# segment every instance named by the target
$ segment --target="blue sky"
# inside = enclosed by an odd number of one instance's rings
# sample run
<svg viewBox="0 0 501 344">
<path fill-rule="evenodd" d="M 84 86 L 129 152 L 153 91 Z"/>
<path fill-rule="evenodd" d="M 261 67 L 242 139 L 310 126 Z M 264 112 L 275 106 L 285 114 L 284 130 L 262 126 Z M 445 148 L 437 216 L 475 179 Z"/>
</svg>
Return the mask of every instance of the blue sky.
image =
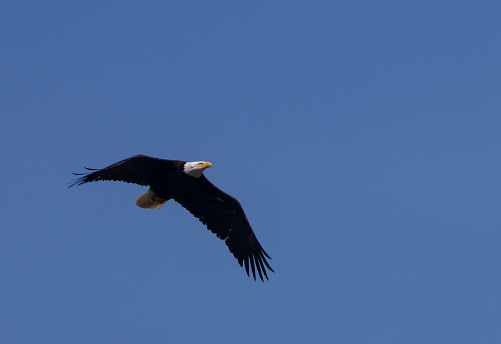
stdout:
<svg viewBox="0 0 501 344">
<path fill-rule="evenodd" d="M 129 1 L 11 1 L 0 4 L 0 112 L 0 140 L 2 155 L 2 223 L 0 246 L 0 343 L 271 343 L 499 343 L 501 316 L 501 180 L 501 47 L 499 43 L 501 5 L 493 1 L 377 1 L 353 2 Z M 157 212 L 136 208 L 133 200 L 146 188 L 124 183 L 94 183 L 67 190 L 73 172 L 83 172 L 83 166 L 100 168 L 138 153 L 169 159 L 212 161 L 213 167 L 204 173 L 213 183 L 239 199 L 276 272 L 264 283 L 248 278 L 223 244 L 177 203 L 170 202 Z"/>
</svg>

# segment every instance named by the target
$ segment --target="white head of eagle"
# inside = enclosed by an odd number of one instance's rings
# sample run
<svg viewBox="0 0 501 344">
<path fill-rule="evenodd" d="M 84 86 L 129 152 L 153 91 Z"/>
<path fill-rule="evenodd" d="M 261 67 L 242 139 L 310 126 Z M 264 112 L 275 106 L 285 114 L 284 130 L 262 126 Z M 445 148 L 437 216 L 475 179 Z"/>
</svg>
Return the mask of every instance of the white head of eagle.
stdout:
<svg viewBox="0 0 501 344">
<path fill-rule="evenodd" d="M 202 175 L 203 171 L 207 168 L 212 167 L 212 164 L 209 162 L 201 161 L 198 161 L 194 162 L 186 162 L 184 166 L 184 173 L 185 173 L 193 177 L 198 178 Z"/>
</svg>

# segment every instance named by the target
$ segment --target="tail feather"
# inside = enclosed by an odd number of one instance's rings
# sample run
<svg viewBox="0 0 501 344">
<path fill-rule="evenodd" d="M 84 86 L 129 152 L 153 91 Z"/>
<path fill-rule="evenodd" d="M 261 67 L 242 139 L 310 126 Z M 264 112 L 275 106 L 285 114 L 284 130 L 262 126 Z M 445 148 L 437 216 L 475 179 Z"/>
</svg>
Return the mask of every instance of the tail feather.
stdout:
<svg viewBox="0 0 501 344">
<path fill-rule="evenodd" d="M 147 209 L 159 209 L 168 201 L 165 199 L 161 199 L 163 198 L 158 197 L 158 195 L 150 189 L 150 190 L 141 195 L 136 198 L 135 199 L 136 205 L 142 208 Z"/>
</svg>

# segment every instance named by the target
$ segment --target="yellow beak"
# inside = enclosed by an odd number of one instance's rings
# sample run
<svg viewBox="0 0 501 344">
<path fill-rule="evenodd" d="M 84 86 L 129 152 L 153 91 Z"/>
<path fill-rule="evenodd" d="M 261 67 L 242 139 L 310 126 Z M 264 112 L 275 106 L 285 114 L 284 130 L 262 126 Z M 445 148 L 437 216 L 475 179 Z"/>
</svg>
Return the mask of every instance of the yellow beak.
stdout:
<svg viewBox="0 0 501 344">
<path fill-rule="evenodd" d="M 205 162 L 202 166 L 203 168 L 207 168 L 212 167 L 212 164 L 209 162 Z"/>
</svg>

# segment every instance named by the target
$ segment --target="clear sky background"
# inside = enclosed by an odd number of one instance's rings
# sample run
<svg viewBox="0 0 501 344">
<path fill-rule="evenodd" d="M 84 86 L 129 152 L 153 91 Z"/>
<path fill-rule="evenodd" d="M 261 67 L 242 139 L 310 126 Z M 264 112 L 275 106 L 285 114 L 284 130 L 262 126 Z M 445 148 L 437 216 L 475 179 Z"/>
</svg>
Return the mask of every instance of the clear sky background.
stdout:
<svg viewBox="0 0 501 344">
<path fill-rule="evenodd" d="M 433 1 L 4 1 L 0 6 L 0 142 L 1 146 L 0 313 L 0 343 L 501 343 L 501 6 L 498 1 Z M 248 277 L 221 241 L 174 201 L 157 211 L 137 208 L 133 199 L 148 188 L 124 183 L 102 182 L 66 189 L 73 172 L 83 172 L 83 166 L 99 168 L 139 153 L 169 159 L 210 161 L 214 166 L 204 174 L 219 187 L 239 199 L 276 272 L 264 283 Z"/>
</svg>

